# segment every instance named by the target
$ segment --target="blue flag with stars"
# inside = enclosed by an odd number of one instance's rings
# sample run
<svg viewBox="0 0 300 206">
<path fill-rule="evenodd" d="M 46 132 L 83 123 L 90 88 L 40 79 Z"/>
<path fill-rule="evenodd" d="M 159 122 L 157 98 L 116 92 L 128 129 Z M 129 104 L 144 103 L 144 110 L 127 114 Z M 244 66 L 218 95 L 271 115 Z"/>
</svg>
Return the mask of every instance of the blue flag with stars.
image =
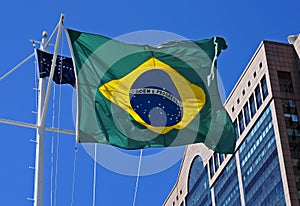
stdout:
<svg viewBox="0 0 300 206">
<path fill-rule="evenodd" d="M 74 88 L 75 84 L 75 77 L 74 68 L 72 60 L 72 58 L 58 55 L 57 57 L 54 75 L 53 77 L 53 81 L 57 84 L 69 84 L 73 86 Z M 36 49 L 36 55 L 38 64 L 39 72 L 39 77 L 42 78 L 49 77 L 50 73 L 53 56 L 53 54 Z"/>
</svg>

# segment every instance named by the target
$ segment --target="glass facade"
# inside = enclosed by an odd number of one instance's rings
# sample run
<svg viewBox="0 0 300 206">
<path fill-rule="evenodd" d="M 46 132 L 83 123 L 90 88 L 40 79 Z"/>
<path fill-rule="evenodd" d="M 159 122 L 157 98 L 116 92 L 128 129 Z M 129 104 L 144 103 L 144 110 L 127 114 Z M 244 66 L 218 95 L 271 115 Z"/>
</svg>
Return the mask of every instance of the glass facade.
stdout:
<svg viewBox="0 0 300 206">
<path fill-rule="evenodd" d="M 242 144 L 239 150 L 240 161 L 244 192 L 246 205 L 285 205 L 285 200 L 282 182 L 277 151 L 270 107 L 267 107 L 250 132 Z"/>
<path fill-rule="evenodd" d="M 235 157 L 233 157 L 216 181 L 214 185 L 215 200 L 216 206 L 222 205 L 223 206 L 237 206 L 241 205 L 240 198 L 240 194 L 238 180 L 237 172 L 236 161 Z"/>
<path fill-rule="evenodd" d="M 191 206 L 208 206 L 212 205 L 211 194 L 209 186 L 208 177 L 208 172 L 207 167 L 204 167 L 201 159 L 200 156 L 196 156 L 191 166 L 188 181 L 188 194 L 186 198 L 186 205 Z"/>
</svg>

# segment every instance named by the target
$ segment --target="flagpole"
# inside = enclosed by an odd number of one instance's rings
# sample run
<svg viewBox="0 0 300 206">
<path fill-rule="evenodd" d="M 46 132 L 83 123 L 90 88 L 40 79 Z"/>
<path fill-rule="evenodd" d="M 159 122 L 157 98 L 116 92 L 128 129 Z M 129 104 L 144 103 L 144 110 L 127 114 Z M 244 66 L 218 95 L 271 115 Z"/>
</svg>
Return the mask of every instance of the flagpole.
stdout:
<svg viewBox="0 0 300 206">
<path fill-rule="evenodd" d="M 44 127 L 38 126 L 36 129 L 36 148 L 35 169 L 35 174 L 34 195 L 34 206 L 43 206 L 44 178 Z M 39 124 L 41 117 L 45 97 L 46 89 L 46 78 L 39 78 L 38 87 L 38 99 L 37 120 L 37 124 Z M 42 51 L 46 49 L 45 44 L 47 36 L 47 32 L 44 31 L 42 37 L 42 43 L 40 44 L 40 48 Z"/>
<path fill-rule="evenodd" d="M 34 195 L 34 206 L 43 206 L 44 194 L 44 143 L 45 125 L 45 121 L 46 115 L 52 83 L 55 67 L 58 50 L 63 23 L 64 16 L 65 15 L 61 14 L 57 29 L 58 29 L 57 34 L 51 68 L 50 74 L 48 82 L 47 91 L 46 90 L 46 78 L 39 78 L 38 93 L 38 102 L 37 119 L 36 140 L 36 148 L 35 171 Z M 45 50 L 49 43 L 49 41 L 46 43 L 47 33 L 43 32 L 41 47 L 41 51 Z M 51 37 L 52 39 L 52 34 Z"/>
</svg>

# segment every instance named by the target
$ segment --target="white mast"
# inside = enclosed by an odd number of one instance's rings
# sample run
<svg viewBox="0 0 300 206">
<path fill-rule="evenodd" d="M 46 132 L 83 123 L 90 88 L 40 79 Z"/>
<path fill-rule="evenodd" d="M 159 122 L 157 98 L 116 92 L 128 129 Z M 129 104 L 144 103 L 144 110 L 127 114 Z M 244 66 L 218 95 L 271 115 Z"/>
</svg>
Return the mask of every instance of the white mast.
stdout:
<svg viewBox="0 0 300 206">
<path fill-rule="evenodd" d="M 44 131 L 45 133 L 44 125 L 40 125 L 42 112 L 43 108 L 46 90 L 46 78 L 39 78 L 38 89 L 38 100 L 37 119 L 36 121 L 38 126 L 36 130 L 36 148 L 35 169 L 35 173 L 34 194 L 34 206 L 42 206 L 43 204 L 44 178 Z M 42 35 L 42 41 L 40 45 L 40 48 L 42 51 L 46 49 L 45 44 L 47 36 L 47 32 L 44 31 Z"/>
<path fill-rule="evenodd" d="M 38 93 L 38 104 L 37 119 L 36 140 L 36 150 L 35 169 L 35 173 L 34 196 L 34 206 L 43 206 L 44 192 L 44 144 L 45 122 L 46 116 L 52 83 L 55 67 L 58 51 L 63 24 L 64 16 L 62 13 L 60 19 L 57 29 L 58 29 L 57 34 L 51 68 L 48 82 L 47 91 L 46 90 L 46 78 L 39 78 Z M 40 49 L 45 50 L 48 45 L 46 42 L 47 34 L 46 32 L 43 32 L 42 41 Z"/>
</svg>

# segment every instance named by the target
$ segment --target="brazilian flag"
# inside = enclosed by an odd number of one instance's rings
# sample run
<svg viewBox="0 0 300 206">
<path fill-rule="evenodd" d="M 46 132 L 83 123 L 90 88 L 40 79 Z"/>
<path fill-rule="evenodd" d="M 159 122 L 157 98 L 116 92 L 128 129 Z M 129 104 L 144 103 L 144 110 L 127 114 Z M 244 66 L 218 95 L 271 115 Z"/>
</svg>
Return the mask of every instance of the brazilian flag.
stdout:
<svg viewBox="0 0 300 206">
<path fill-rule="evenodd" d="M 235 130 L 231 121 L 220 100 L 216 78 L 214 77 L 216 60 L 221 51 L 227 48 L 225 40 L 219 37 L 198 41 L 191 41 L 185 40 L 168 42 L 155 47 L 147 45 L 129 44 L 99 35 L 85 33 L 67 29 L 68 36 L 76 69 L 77 105 L 77 141 L 82 142 L 95 142 L 112 145 L 127 149 L 137 149 L 155 147 L 166 147 L 191 144 L 201 142 L 216 152 L 225 153 L 233 153 L 235 148 Z"/>
</svg>

